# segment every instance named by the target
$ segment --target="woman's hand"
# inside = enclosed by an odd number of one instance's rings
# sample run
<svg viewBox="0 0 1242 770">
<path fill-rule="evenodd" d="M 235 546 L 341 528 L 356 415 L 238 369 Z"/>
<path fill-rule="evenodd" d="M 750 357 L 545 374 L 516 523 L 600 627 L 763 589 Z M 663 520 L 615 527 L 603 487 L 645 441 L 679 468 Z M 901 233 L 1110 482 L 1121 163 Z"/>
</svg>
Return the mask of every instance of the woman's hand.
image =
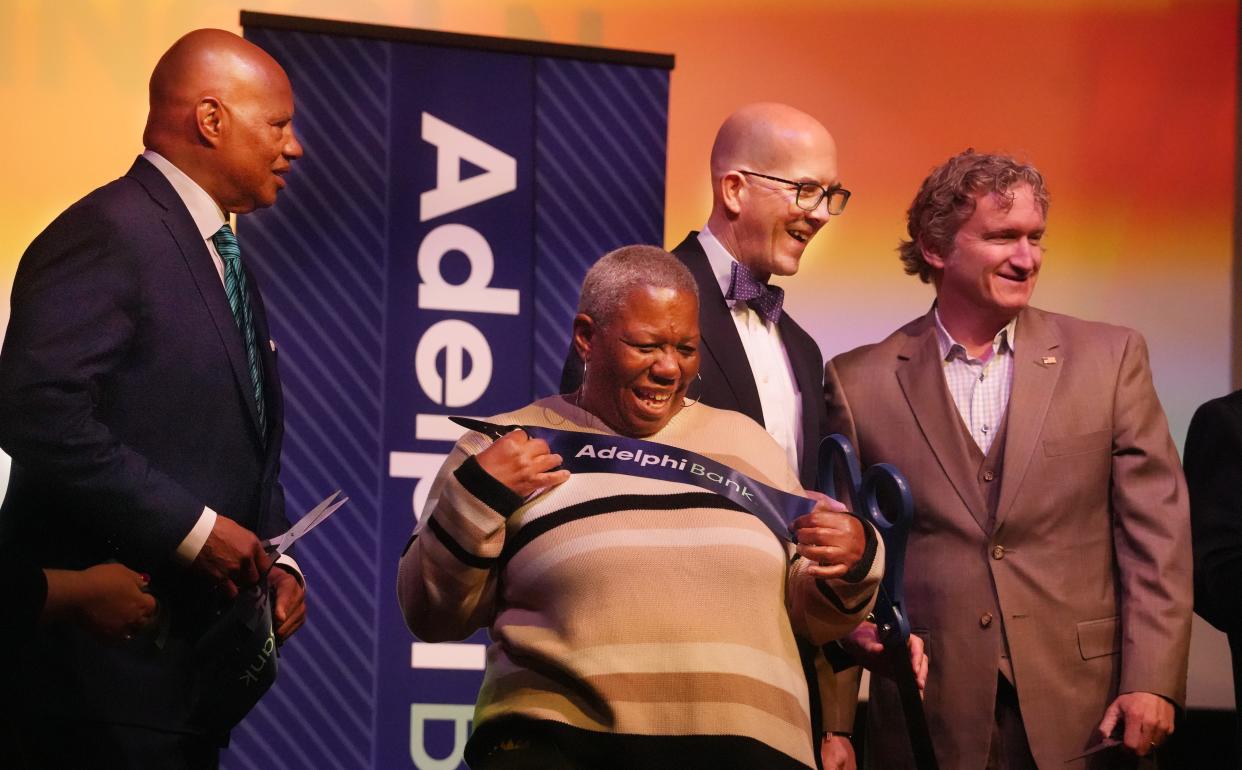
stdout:
<svg viewBox="0 0 1242 770">
<path fill-rule="evenodd" d="M 154 620 L 157 604 L 155 599 L 147 590 L 148 578 L 118 563 L 108 563 L 91 567 L 82 571 L 46 569 L 48 592 L 44 613 L 45 620 L 69 619 L 102 639 L 115 641 L 126 640 L 147 627 Z"/>
<path fill-rule="evenodd" d="M 545 440 L 529 437 L 523 430 L 512 430 L 475 457 L 482 469 L 524 499 L 537 490 L 561 484 L 571 476 L 568 470 L 553 470 L 560 466 L 562 459 L 560 455 L 551 453 Z"/>
<path fill-rule="evenodd" d="M 866 542 L 862 522 L 848 512 L 843 504 L 819 492 L 805 491 L 806 495 L 818 502 L 811 512 L 797 518 L 792 525 L 798 553 L 816 566 L 810 567 L 809 573 L 820 579 L 835 578 L 844 575 L 857 563 L 864 553 Z"/>
<path fill-rule="evenodd" d="M 857 770 L 856 758 L 850 738 L 841 734 L 828 733 L 822 740 L 820 750 L 822 763 L 825 770 Z"/>
</svg>

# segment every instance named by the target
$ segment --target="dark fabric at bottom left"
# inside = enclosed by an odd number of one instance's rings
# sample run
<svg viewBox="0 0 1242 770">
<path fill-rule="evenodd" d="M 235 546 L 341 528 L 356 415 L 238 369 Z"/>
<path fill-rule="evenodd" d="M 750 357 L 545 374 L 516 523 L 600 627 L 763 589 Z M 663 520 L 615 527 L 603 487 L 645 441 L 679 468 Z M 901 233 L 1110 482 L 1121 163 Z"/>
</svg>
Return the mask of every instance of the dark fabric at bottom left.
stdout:
<svg viewBox="0 0 1242 770">
<path fill-rule="evenodd" d="M 5 767 L 13 767 L 19 770 L 63 770 L 67 768 L 91 768 L 95 770 L 219 770 L 219 745 L 216 740 L 197 735 L 161 731 L 132 726 L 100 723 L 75 723 L 58 720 L 12 720 L 0 735 L 6 746 L 0 757 L 6 761 Z"/>
</svg>

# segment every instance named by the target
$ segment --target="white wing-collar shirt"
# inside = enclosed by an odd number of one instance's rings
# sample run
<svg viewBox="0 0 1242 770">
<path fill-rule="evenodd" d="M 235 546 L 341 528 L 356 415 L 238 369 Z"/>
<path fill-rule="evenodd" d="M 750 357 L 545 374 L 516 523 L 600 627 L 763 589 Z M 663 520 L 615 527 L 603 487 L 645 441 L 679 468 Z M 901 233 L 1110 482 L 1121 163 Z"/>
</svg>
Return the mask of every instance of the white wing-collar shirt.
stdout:
<svg viewBox="0 0 1242 770">
<path fill-rule="evenodd" d="M 785 451 L 793 469 L 800 469 L 802 402 L 791 362 L 782 340 L 777 324 L 765 320 L 744 301 L 726 300 L 750 365 L 760 399 L 765 429 Z M 723 296 L 727 294 L 731 279 L 731 266 L 736 261 L 705 224 L 697 237 L 708 259 Z"/>
</svg>

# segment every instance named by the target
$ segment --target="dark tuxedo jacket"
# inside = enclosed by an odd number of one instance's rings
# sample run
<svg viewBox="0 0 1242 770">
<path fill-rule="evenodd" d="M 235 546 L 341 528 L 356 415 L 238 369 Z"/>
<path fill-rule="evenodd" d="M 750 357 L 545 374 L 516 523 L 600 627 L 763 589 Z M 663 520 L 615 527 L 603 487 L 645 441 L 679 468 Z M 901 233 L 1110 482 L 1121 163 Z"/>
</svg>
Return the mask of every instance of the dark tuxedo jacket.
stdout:
<svg viewBox="0 0 1242 770">
<path fill-rule="evenodd" d="M 701 401 L 709 406 L 741 412 L 763 426 L 763 413 L 755 379 L 727 304 L 695 232 L 691 232 L 672 252 L 692 272 L 699 289 L 701 342 L 700 351 Z M 778 323 L 782 341 L 787 351 L 801 396 L 803 444 L 799 474 L 803 487 L 814 488 L 816 481 L 817 452 L 826 424 L 826 413 L 823 398 L 823 362 L 821 352 L 812 338 L 785 312 Z M 573 392 L 581 384 L 581 362 L 571 346 L 562 375 L 561 392 Z M 691 384 L 689 394 L 693 398 L 699 391 L 699 384 Z"/>
<path fill-rule="evenodd" d="M 0 445 L 13 459 L 10 484 L 0 514 L 0 543 L 26 551 L 40 566 L 81 568 L 113 558 L 151 576 L 166 634 L 158 640 L 154 632 L 120 646 L 103 646 L 73 628 L 43 628 L 28 660 L 21 661 L 23 698 L 33 712 L 185 731 L 197 688 L 189 650 L 208 621 L 213 602 L 204 583 L 173 559 L 174 551 L 207 506 L 265 537 L 287 528 L 282 490 L 277 480 L 284 419 L 279 382 L 264 309 L 253 273 L 248 275 L 264 382 L 268 431 L 261 436 L 243 339 L 230 312 L 221 279 L 187 209 L 161 172 L 140 157 L 125 176 L 91 193 L 59 216 L 31 245 L 20 262 L 13 287 L 11 317 L 0 358 Z"/>
<path fill-rule="evenodd" d="M 1227 633 L 1232 655 L 1235 698 L 1242 705 L 1242 590 L 1242 499 L 1238 496 L 1242 485 L 1242 390 L 1201 404 L 1191 421 L 1185 444 L 1184 465 L 1189 489 L 1194 565 L 1195 611 L 1215 627 Z M 1242 739 L 1242 728 L 1236 737 Z"/>
</svg>

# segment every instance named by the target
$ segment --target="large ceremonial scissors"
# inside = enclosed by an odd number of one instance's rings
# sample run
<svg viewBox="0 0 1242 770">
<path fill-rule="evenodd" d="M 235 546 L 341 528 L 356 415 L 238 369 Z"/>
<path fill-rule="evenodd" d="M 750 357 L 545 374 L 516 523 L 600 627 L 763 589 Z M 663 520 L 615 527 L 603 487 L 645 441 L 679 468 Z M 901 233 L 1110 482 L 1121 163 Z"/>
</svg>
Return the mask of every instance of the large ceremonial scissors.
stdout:
<svg viewBox="0 0 1242 770">
<path fill-rule="evenodd" d="M 897 468 L 887 463 L 875 464 L 862 473 L 857 453 L 848 438 L 840 434 L 832 434 L 821 441 L 818 458 L 819 491 L 846 504 L 865 521 L 876 527 L 885 545 L 885 572 L 878 591 L 873 613 L 879 639 L 884 649 L 881 655 L 892 672 L 898 688 L 916 766 L 921 770 L 938 770 L 937 764 L 917 682 L 908 651 L 910 628 L 903 606 L 903 576 L 907 536 L 913 517 L 913 499 L 908 482 Z M 838 494 L 838 482 L 844 484 L 844 496 Z"/>
</svg>

